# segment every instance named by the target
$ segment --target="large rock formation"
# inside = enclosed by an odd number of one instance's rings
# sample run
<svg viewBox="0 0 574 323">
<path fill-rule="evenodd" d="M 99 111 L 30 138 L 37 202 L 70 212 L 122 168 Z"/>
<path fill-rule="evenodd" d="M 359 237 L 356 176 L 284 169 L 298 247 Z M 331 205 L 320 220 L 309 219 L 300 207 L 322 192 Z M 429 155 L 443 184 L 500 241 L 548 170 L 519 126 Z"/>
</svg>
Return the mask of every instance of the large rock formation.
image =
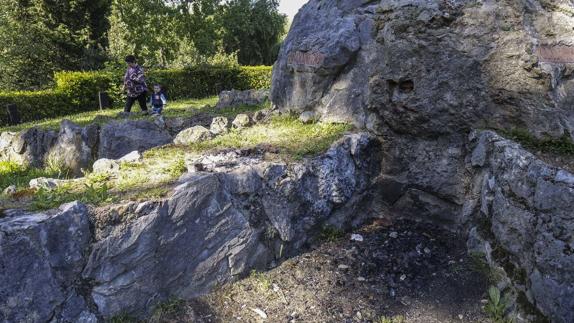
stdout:
<svg viewBox="0 0 574 323">
<path fill-rule="evenodd" d="M 124 207 L 120 217 L 115 206 L 95 212 L 92 217 L 94 224 L 93 235 L 90 229 L 87 209 L 79 204 L 65 205 L 56 213 L 18 214 L 0 220 L 0 317 L 1 321 L 60 322 L 93 322 L 126 313 L 138 317 L 146 316 L 158 303 L 174 298 L 190 299 L 208 291 L 218 284 L 233 280 L 255 268 L 265 269 L 269 264 L 299 252 L 308 241 L 315 238 L 324 223 L 343 228 L 365 216 L 366 212 L 358 212 L 368 205 L 362 202 L 369 196 L 372 180 L 379 171 L 379 143 L 376 138 L 363 133 L 346 136 L 319 157 L 293 164 L 265 162 L 256 156 L 234 156 L 224 153 L 228 161 L 215 167 L 204 167 L 209 171 L 187 174 L 181 180 L 181 184 L 169 199 L 159 202 L 146 202 Z M 245 162 L 244 158 L 251 158 L 251 163 Z"/>
<path fill-rule="evenodd" d="M 87 209 L 78 202 L 62 206 L 58 211 L 33 214 L 16 214 L 0 219 L 0 281 L 0 322 L 97 322 L 96 316 L 91 312 L 82 296 L 84 283 L 81 279 L 81 273 L 86 263 L 87 253 L 91 240 L 90 224 Z"/>
<path fill-rule="evenodd" d="M 323 121 L 349 122 L 384 138 L 382 170 L 374 199 L 378 206 L 398 216 L 412 217 L 441 224 L 451 229 L 471 233 L 469 245 L 487 255 L 488 263 L 507 272 L 507 284 L 500 285 L 504 292 L 514 294 L 516 299 L 527 300 L 535 309 L 555 322 L 571 322 L 574 311 L 574 273 L 570 249 L 573 240 L 568 215 L 574 204 L 570 173 L 545 164 L 511 142 L 489 132 L 467 138 L 473 129 L 524 129 L 535 137 L 574 138 L 574 124 L 572 64 L 542 62 L 544 51 L 554 47 L 564 61 L 574 61 L 568 46 L 574 46 L 574 7 L 570 1 L 474 0 L 448 1 L 430 0 L 335 1 L 311 0 L 298 12 L 274 68 L 271 95 L 272 104 L 281 111 L 312 112 Z M 497 247 L 494 253 L 486 246 Z"/>
<path fill-rule="evenodd" d="M 574 136 L 574 113 L 571 108 L 573 83 L 569 65 L 540 63 L 536 51 L 539 45 L 572 45 L 574 33 L 571 2 L 567 1 L 523 1 L 519 0 L 487 1 L 468 0 L 454 1 L 433 0 L 333 1 L 310 0 L 296 16 L 274 68 L 271 99 L 279 109 L 296 111 L 315 110 L 323 120 L 352 122 L 378 133 L 386 126 L 396 132 L 427 136 L 434 136 L 455 133 L 479 126 L 524 126 L 537 136 L 546 135 L 557 137 L 565 134 Z"/>
<path fill-rule="evenodd" d="M 474 132 L 471 136 L 473 150 L 468 161 L 474 169 L 475 175 L 468 201 L 469 208 L 477 225 L 472 238 L 482 240 L 482 247 L 476 248 L 476 243 L 470 243 L 471 250 L 484 253 L 487 259 L 492 259 L 491 250 L 495 248 L 505 253 L 503 259 L 496 260 L 508 276 L 514 275 L 513 280 L 515 292 L 522 293 L 544 314 L 554 322 L 574 322 L 574 228 L 572 208 L 574 204 L 574 175 L 566 171 L 548 165 L 522 149 L 516 144 L 489 131 L 478 134 Z"/>
<path fill-rule="evenodd" d="M 100 141 L 98 154 L 98 158 L 118 159 L 133 151 L 144 151 L 151 148 L 171 143 L 173 139 L 167 130 L 159 127 L 151 121 L 143 120 L 130 120 L 119 122 L 110 122 L 102 127 L 100 135 Z"/>
</svg>

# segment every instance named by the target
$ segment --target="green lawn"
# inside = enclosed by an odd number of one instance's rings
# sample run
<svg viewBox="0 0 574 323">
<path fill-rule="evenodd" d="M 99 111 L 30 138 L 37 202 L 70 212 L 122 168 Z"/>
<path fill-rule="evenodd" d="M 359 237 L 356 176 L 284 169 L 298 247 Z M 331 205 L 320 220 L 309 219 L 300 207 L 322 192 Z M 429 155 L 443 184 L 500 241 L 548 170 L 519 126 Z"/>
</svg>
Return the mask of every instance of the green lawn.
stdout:
<svg viewBox="0 0 574 323">
<path fill-rule="evenodd" d="M 60 122 L 64 119 L 69 120 L 79 125 L 83 126 L 94 123 L 102 124 L 110 121 L 116 119 L 118 114 L 123 111 L 123 108 L 116 108 L 112 109 L 100 110 L 86 112 L 60 117 L 29 122 L 14 126 L 8 126 L 0 127 L 0 133 L 7 131 L 15 132 L 34 127 L 36 126 L 42 128 L 55 130 L 59 129 Z M 190 116 L 190 110 L 196 109 L 198 113 L 203 111 L 200 109 L 206 105 L 214 106 L 217 102 L 218 98 L 214 96 L 202 99 L 188 99 L 169 102 L 167 107 L 163 113 L 165 117 L 171 117 Z M 136 112 L 130 119 L 140 119 L 145 117 L 138 114 L 139 108 L 136 102 L 131 112 Z"/>
</svg>

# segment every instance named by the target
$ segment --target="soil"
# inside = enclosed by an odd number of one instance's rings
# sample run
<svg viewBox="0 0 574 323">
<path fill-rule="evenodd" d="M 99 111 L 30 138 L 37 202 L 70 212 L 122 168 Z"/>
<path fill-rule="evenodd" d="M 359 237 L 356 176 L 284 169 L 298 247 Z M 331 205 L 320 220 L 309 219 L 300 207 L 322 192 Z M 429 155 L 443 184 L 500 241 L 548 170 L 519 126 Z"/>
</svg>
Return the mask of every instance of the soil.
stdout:
<svg viewBox="0 0 574 323">
<path fill-rule="evenodd" d="M 490 322 L 483 309 L 489 282 L 482 273 L 474 270 L 474 263 L 466 253 L 465 240 L 455 234 L 433 226 L 402 220 L 392 224 L 389 220 L 379 221 L 354 232 L 361 235 L 363 241 L 351 241 L 351 233 L 338 238 L 331 234 L 328 241 L 314 247 L 311 251 L 286 261 L 266 273 L 254 273 L 244 280 L 223 287 L 211 294 L 191 302 L 179 304 L 176 309 L 155 316 L 154 322 L 401 322 L 433 323 L 438 322 Z"/>
</svg>

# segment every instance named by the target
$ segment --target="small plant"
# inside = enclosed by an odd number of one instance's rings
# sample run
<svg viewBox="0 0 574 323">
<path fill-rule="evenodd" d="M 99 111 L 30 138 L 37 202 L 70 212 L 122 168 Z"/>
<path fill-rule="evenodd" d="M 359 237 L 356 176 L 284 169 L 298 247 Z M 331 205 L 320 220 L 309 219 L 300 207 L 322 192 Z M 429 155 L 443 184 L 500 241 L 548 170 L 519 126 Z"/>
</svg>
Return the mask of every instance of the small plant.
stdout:
<svg viewBox="0 0 574 323">
<path fill-rule="evenodd" d="M 111 318 L 109 322 L 112 323 L 138 323 L 138 320 L 137 320 L 126 314 L 121 314 Z"/>
<path fill-rule="evenodd" d="M 172 321 L 180 315 L 185 313 L 185 301 L 177 299 L 173 299 L 159 305 L 155 308 L 152 316 L 149 320 L 150 323 L 161 322 L 168 322 Z"/>
<path fill-rule="evenodd" d="M 163 172 L 169 175 L 173 178 L 176 178 L 180 176 L 186 172 L 187 170 L 184 159 L 183 158 L 179 158 L 174 162 L 172 163 L 163 170 Z"/>
<path fill-rule="evenodd" d="M 337 241 L 337 240 L 341 239 L 344 235 L 344 231 L 341 230 L 332 226 L 326 225 L 322 227 L 320 234 L 320 239 L 324 241 L 331 242 Z"/>
<path fill-rule="evenodd" d="M 272 285 L 272 282 L 268 276 L 264 273 L 258 272 L 254 269 L 251 273 L 250 277 L 255 281 L 256 285 L 256 286 L 260 292 L 264 292 L 269 291 Z"/>
<path fill-rule="evenodd" d="M 66 203 L 74 201 L 80 201 L 88 204 L 99 205 L 106 202 L 113 202 L 114 198 L 110 196 L 108 187 L 106 183 L 99 185 L 85 183 L 83 189 L 77 190 L 70 184 L 65 184 L 53 189 L 40 188 L 35 195 L 32 204 L 32 209 L 38 210 L 42 210 L 54 208 Z"/>
<path fill-rule="evenodd" d="M 405 317 L 401 315 L 397 315 L 392 317 L 382 316 L 375 322 L 379 323 L 404 323 L 406 322 Z"/>
<path fill-rule="evenodd" d="M 508 305 L 508 300 L 502 296 L 500 290 L 492 285 L 488 291 L 488 302 L 485 306 L 485 311 L 493 321 L 495 323 L 513 323 L 512 319 L 506 317 L 506 312 Z"/>
</svg>

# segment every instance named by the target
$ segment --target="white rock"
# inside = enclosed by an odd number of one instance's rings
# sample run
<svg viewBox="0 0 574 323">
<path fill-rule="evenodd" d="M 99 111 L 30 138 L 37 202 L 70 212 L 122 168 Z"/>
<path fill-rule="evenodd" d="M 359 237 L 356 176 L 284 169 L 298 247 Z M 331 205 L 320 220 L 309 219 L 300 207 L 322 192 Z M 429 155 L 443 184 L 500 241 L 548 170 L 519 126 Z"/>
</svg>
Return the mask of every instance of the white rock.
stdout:
<svg viewBox="0 0 574 323">
<path fill-rule="evenodd" d="M 29 187 L 33 189 L 42 189 L 40 188 L 49 189 L 55 189 L 59 184 L 59 180 L 50 178 L 46 178 L 42 177 L 40 178 L 32 179 L 29 183 Z"/>
<path fill-rule="evenodd" d="M 251 118 L 246 114 L 238 114 L 232 123 L 234 127 L 239 129 L 243 128 L 248 127 L 252 124 Z"/>
<path fill-rule="evenodd" d="M 3 190 L 3 194 L 9 196 L 10 196 L 16 193 L 17 191 L 17 189 L 15 185 L 11 185 L 9 186 Z"/>
<path fill-rule="evenodd" d="M 96 173 L 115 173 L 119 171 L 120 167 L 119 163 L 116 161 L 111 159 L 104 158 L 97 160 L 93 165 L 93 172 Z"/>
<path fill-rule="evenodd" d="M 188 145 L 194 143 L 202 142 L 210 139 L 214 136 L 208 129 L 202 126 L 195 126 L 186 129 L 182 131 L 178 134 L 174 140 L 174 143 L 180 145 Z"/>
<path fill-rule="evenodd" d="M 315 121 L 315 113 L 312 111 L 306 111 L 300 114 L 302 115 L 299 116 L 299 120 L 303 123 L 307 124 L 312 123 Z"/>
<path fill-rule="evenodd" d="M 143 160 L 143 156 L 138 152 L 140 151 L 132 151 L 132 152 L 124 156 L 118 160 L 118 162 L 123 163 L 137 163 L 142 161 Z"/>
<path fill-rule="evenodd" d="M 267 319 L 268 316 L 267 315 L 265 312 L 258 308 L 250 308 L 253 312 L 257 313 L 261 318 L 266 319 Z"/>
<path fill-rule="evenodd" d="M 352 234 L 351 237 L 351 241 L 363 242 L 364 240 L 363 236 L 359 234 Z"/>
</svg>

